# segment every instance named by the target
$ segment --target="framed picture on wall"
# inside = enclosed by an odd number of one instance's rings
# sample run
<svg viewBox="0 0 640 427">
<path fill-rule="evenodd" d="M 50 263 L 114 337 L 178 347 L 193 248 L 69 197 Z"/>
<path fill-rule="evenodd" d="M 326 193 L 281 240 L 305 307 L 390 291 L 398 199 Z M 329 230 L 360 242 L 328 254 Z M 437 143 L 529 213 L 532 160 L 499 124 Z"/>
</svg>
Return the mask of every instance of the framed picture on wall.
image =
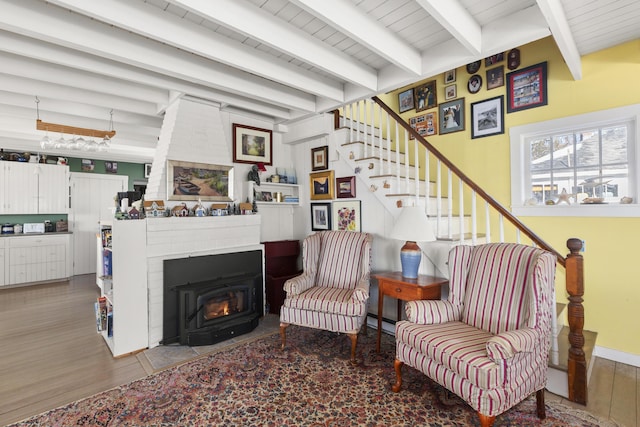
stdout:
<svg viewBox="0 0 640 427">
<path fill-rule="evenodd" d="M 318 172 L 310 174 L 310 200 L 332 200 L 334 197 L 334 185 L 335 181 L 333 169 L 328 171 Z"/>
<path fill-rule="evenodd" d="M 168 200 L 193 201 L 223 201 L 227 202 L 232 200 L 232 194 L 230 194 L 229 182 L 233 182 L 233 168 L 230 166 L 167 160 L 167 190 Z"/>
<path fill-rule="evenodd" d="M 233 163 L 262 163 L 265 165 L 272 165 L 272 130 L 264 129 L 233 123 Z"/>
<path fill-rule="evenodd" d="M 414 89 L 415 107 L 417 112 L 423 111 L 435 107 L 437 104 L 436 83 L 435 79 L 419 86 Z"/>
<path fill-rule="evenodd" d="M 331 207 L 331 203 L 311 203 L 311 227 L 312 231 L 316 231 L 331 230 L 331 214 L 332 216 Z"/>
<path fill-rule="evenodd" d="M 415 108 L 414 98 L 414 94 L 413 89 L 408 89 L 403 91 L 398 94 L 399 112 L 402 113 L 410 110 Z"/>
<path fill-rule="evenodd" d="M 346 177 L 336 178 L 337 198 L 352 198 L 356 197 L 356 191 L 355 176 Z"/>
<path fill-rule="evenodd" d="M 507 112 L 510 113 L 542 106 L 547 105 L 547 62 L 543 62 L 529 67 L 508 73 L 506 78 L 507 88 Z"/>
<path fill-rule="evenodd" d="M 343 230 L 361 232 L 361 203 L 358 199 L 353 201 L 337 201 L 333 202 L 332 206 L 333 216 L 332 214 L 333 230 Z"/>
<path fill-rule="evenodd" d="M 151 171 L 152 164 L 148 163 L 144 164 L 144 176 L 145 178 L 149 178 Z"/>
<path fill-rule="evenodd" d="M 464 130 L 465 126 L 465 117 L 464 102 L 465 98 L 459 98 L 454 100 L 440 104 L 438 109 L 439 115 L 439 131 L 440 135 Z"/>
<path fill-rule="evenodd" d="M 504 134 L 504 96 L 501 96 L 477 102 L 471 104 L 471 132 L 472 138 L 477 138 L 500 134 Z"/>
<path fill-rule="evenodd" d="M 323 170 L 328 168 L 328 146 L 323 146 L 321 147 L 311 148 L 312 168 L 313 171 L 319 170 Z"/>
</svg>

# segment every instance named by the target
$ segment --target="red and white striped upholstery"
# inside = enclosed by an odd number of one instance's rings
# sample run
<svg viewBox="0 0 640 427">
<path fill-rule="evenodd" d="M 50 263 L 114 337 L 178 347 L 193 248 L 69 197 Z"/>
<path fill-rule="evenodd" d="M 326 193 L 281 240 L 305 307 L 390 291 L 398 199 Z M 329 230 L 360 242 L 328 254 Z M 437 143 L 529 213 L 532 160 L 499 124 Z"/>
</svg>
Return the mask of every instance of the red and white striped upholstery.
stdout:
<svg viewBox="0 0 640 427">
<path fill-rule="evenodd" d="M 503 243 L 493 243 L 477 246 L 456 246 L 449 253 L 450 291 L 448 301 L 413 301 L 406 304 L 407 321 L 396 322 L 396 359 L 417 369 L 462 398 L 481 414 L 491 417 L 503 412 L 546 385 L 547 362 L 551 336 L 551 322 L 556 262 L 555 256 L 546 251 L 526 245 Z"/>
<path fill-rule="evenodd" d="M 366 319 L 369 295 L 371 236 L 367 233 L 343 231 L 322 231 L 309 236 L 303 242 L 303 274 L 287 281 L 284 285 L 286 296 L 280 314 L 281 323 L 292 324 L 345 333 L 357 333 Z"/>
</svg>

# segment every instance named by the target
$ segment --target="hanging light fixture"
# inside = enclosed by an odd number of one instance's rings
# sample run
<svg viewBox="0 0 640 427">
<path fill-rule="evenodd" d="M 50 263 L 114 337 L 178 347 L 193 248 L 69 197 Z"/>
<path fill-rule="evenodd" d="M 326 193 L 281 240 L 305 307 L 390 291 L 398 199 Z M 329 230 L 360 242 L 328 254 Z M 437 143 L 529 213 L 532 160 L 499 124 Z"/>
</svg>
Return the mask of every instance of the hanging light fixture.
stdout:
<svg viewBox="0 0 640 427">
<path fill-rule="evenodd" d="M 109 148 L 111 139 L 115 136 L 116 132 L 113 128 L 113 110 L 110 111 L 109 131 L 86 128 L 82 128 L 59 124 L 44 122 L 40 119 L 39 112 L 39 105 L 40 101 L 36 95 L 36 108 L 37 112 L 36 129 L 43 130 L 47 132 L 40 142 L 41 149 L 61 149 L 91 151 L 105 151 Z M 54 140 L 49 137 L 48 132 L 60 132 L 60 137 Z M 65 139 L 63 134 L 69 134 L 74 136 L 70 139 Z M 82 138 L 82 136 L 87 136 L 93 138 L 100 138 L 100 140 Z"/>
</svg>

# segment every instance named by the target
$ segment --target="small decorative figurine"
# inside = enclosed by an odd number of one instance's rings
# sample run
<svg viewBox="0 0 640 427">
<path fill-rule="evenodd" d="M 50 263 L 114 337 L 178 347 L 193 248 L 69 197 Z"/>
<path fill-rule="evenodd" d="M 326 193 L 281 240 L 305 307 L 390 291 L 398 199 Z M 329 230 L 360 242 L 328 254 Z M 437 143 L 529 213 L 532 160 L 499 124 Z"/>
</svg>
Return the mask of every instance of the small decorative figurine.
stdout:
<svg viewBox="0 0 640 427">
<path fill-rule="evenodd" d="M 255 165 L 252 165 L 251 170 L 248 174 L 248 180 L 253 181 L 259 186 L 260 184 L 259 170 L 257 165 L 253 164 Z"/>
</svg>

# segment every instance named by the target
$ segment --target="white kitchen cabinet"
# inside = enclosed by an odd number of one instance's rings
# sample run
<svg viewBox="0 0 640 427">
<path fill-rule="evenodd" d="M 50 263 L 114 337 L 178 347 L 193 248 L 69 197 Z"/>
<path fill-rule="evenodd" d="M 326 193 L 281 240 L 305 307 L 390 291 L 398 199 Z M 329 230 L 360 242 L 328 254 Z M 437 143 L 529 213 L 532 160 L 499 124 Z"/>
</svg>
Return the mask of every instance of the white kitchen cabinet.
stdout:
<svg viewBox="0 0 640 427">
<path fill-rule="evenodd" d="M 63 214 L 68 213 L 69 187 L 69 168 L 65 165 L 55 165 L 9 161 L 2 161 L 0 165 L 0 214 L 50 214 L 54 213 Z"/>
<path fill-rule="evenodd" d="M 8 257 L 8 272 L 5 284 L 10 285 L 32 282 L 39 282 L 65 279 L 69 277 L 70 241 L 70 234 L 50 235 L 5 237 L 5 257 Z"/>
<path fill-rule="evenodd" d="M 148 347 L 148 315 L 146 241 L 146 220 L 115 220 L 113 221 L 101 221 L 99 231 L 97 235 L 98 253 L 98 269 L 96 277 L 102 296 L 106 298 L 106 303 L 111 316 L 111 327 L 100 331 L 114 357 L 131 353 Z M 111 253 L 111 274 L 104 270 L 103 254 Z M 104 238 L 108 232 L 110 238 Z"/>
<path fill-rule="evenodd" d="M 4 246 L 1 241 L 0 244 L 0 286 L 1 286 L 5 285 L 6 281 L 5 280 L 5 251 Z"/>
</svg>

